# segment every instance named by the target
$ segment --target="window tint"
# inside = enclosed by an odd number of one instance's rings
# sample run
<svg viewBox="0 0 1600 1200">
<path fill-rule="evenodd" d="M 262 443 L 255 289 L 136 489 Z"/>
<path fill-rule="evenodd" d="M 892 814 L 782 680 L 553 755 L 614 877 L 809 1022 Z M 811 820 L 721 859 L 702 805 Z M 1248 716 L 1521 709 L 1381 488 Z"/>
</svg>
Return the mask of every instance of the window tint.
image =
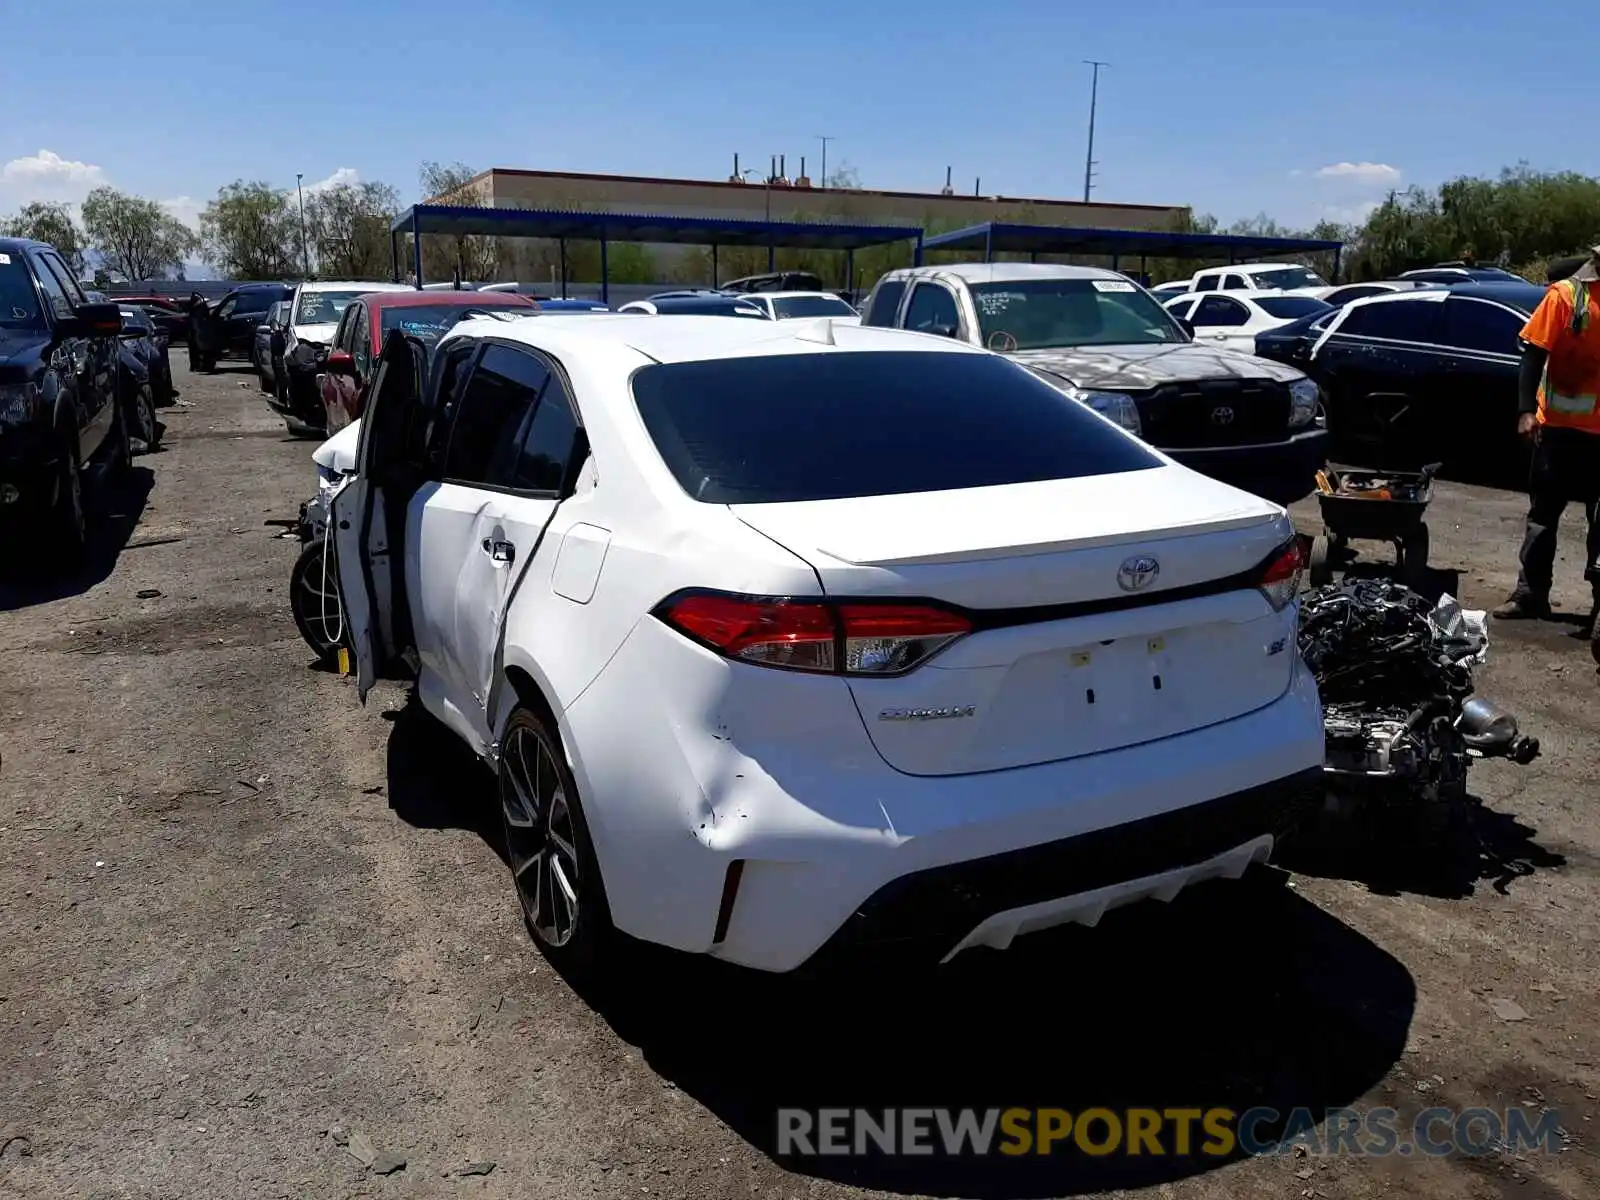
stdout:
<svg viewBox="0 0 1600 1200">
<path fill-rule="evenodd" d="M 560 378 L 552 373 L 522 439 L 513 487 L 556 494 L 562 490 L 577 434 L 577 424 L 568 395 Z"/>
<path fill-rule="evenodd" d="M 774 355 L 651 365 L 636 372 L 631 386 L 642 418 L 667 467 L 690 496 L 706 503 L 788 502 L 947 490 L 1145 470 L 1162 464 L 1149 450 L 1030 372 L 999 356 L 961 353 L 864 352 L 849 354 Z"/>
<path fill-rule="evenodd" d="M 470 376 L 452 421 L 443 473 L 447 481 L 503 487 L 513 486 L 520 450 L 517 437 L 549 374 L 545 367 L 532 355 L 500 345 L 489 345 Z"/>
<path fill-rule="evenodd" d="M 1336 290 L 1324 296 L 1324 302 L 1334 306 L 1345 304 L 1352 300 L 1387 292 L 1392 289 L 1374 285 L 1357 285 Z"/>
<path fill-rule="evenodd" d="M 1196 326 L 1240 326 L 1248 323 L 1250 313 L 1242 304 L 1220 295 L 1206 297 L 1200 302 L 1191 319 Z"/>
<path fill-rule="evenodd" d="M 73 314 L 73 307 L 66 292 L 60 282 L 37 256 L 34 260 L 39 283 L 54 314 L 60 318 L 70 318 Z M 20 306 L 14 310 L 13 315 L 22 310 Z"/>
<path fill-rule="evenodd" d="M 350 316 L 349 347 L 357 369 L 364 377 L 373 367 L 373 350 L 370 331 L 370 315 L 364 304 L 352 305 L 353 315 Z"/>
<path fill-rule="evenodd" d="M 1265 289 L 1288 289 L 1327 286 L 1327 281 L 1307 268 L 1294 266 L 1288 266 L 1280 268 L 1260 270 L 1252 272 L 1257 287 Z"/>
<path fill-rule="evenodd" d="M 1453 347 L 1509 355 L 1520 354 L 1519 335 L 1527 320 L 1497 305 L 1467 298 L 1452 298 L 1445 303 L 1445 332 L 1441 343 Z"/>
<path fill-rule="evenodd" d="M 226 297 L 217 310 L 216 315 L 219 318 L 227 318 L 232 316 L 238 306 L 240 297 L 236 295 Z"/>
<path fill-rule="evenodd" d="M 1301 296 L 1284 296 L 1280 297 L 1259 297 L 1256 301 L 1257 305 L 1269 315 L 1276 318 L 1287 320 L 1297 319 L 1327 310 L 1330 306 L 1322 300 Z"/>
<path fill-rule="evenodd" d="M 1189 316 L 1197 302 L 1193 297 L 1188 299 L 1168 301 L 1165 306 L 1170 313 L 1177 319 L 1184 319 Z"/>
<path fill-rule="evenodd" d="M 868 311 L 863 318 L 863 325 L 886 327 L 892 327 L 899 304 L 904 294 L 906 285 L 903 280 L 891 280 L 880 283 L 871 298 Z"/>
<path fill-rule="evenodd" d="M 1216 275 L 1203 276 L 1196 280 L 1193 289 L 1198 292 L 1219 290 L 1220 282 L 1220 277 Z"/>
<path fill-rule="evenodd" d="M 41 256 L 58 278 L 70 303 L 74 305 L 84 304 L 87 300 L 74 275 L 62 260 L 54 253 L 46 253 Z"/>
<path fill-rule="evenodd" d="M 959 327 L 959 315 L 954 297 L 945 287 L 930 283 L 918 283 L 913 291 L 904 322 L 906 329 L 927 332 L 938 326 L 953 328 Z"/>
<path fill-rule="evenodd" d="M 350 350 L 352 346 L 354 328 L 352 318 L 353 308 L 346 311 L 339 325 L 331 344 L 333 348 Z"/>
<path fill-rule="evenodd" d="M 1225 277 L 1224 288 L 1228 290 L 1248 290 L 1251 286 L 1249 281 L 1244 275 L 1238 274 L 1229 274 Z"/>
<path fill-rule="evenodd" d="M 768 302 L 776 309 L 776 316 L 781 319 L 822 316 L 837 317 L 850 317 L 856 315 L 853 309 L 840 298 L 829 296 L 779 298 Z"/>
<path fill-rule="evenodd" d="M 1404 341 L 1431 342 L 1435 340 L 1441 307 L 1436 301 L 1407 300 L 1363 305 L 1348 310 L 1339 332 L 1346 334 Z"/>
<path fill-rule="evenodd" d="M 970 285 L 982 343 L 992 350 L 1007 351 L 1098 345 L 1168 344 L 1187 340 L 1155 299 L 1126 279 L 1045 278 Z"/>
</svg>

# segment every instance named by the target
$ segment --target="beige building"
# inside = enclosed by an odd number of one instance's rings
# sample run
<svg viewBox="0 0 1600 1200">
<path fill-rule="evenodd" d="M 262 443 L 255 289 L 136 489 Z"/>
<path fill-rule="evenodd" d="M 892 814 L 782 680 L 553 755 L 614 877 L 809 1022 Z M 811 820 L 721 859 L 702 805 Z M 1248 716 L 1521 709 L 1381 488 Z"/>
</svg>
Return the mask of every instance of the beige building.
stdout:
<svg viewBox="0 0 1600 1200">
<path fill-rule="evenodd" d="M 1103 203 L 1030 198 L 856 189 L 821 189 L 803 177 L 776 181 L 694 180 L 497 168 L 480 173 L 460 194 L 432 199 L 429 203 L 468 202 L 494 207 L 595 211 L 735 219 L 782 219 L 798 214 L 863 224 L 889 224 L 949 229 L 991 220 L 1079 227 L 1160 230 L 1171 228 L 1187 211 L 1183 206 Z"/>
</svg>

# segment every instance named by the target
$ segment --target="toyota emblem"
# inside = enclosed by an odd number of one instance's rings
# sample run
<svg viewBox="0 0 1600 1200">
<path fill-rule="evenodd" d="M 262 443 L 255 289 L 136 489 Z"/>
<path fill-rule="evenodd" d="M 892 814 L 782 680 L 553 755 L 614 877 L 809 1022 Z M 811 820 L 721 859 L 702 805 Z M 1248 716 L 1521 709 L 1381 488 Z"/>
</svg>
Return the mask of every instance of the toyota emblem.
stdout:
<svg viewBox="0 0 1600 1200">
<path fill-rule="evenodd" d="M 1117 579 L 1122 591 L 1133 592 L 1143 589 L 1156 579 L 1159 573 L 1159 563 L 1155 558 L 1147 556 L 1139 556 L 1124 560 L 1119 569 Z"/>
<path fill-rule="evenodd" d="M 1227 406 L 1214 407 L 1211 413 L 1211 422 L 1216 425 L 1227 425 L 1232 423 L 1235 417 L 1234 408 Z"/>
</svg>

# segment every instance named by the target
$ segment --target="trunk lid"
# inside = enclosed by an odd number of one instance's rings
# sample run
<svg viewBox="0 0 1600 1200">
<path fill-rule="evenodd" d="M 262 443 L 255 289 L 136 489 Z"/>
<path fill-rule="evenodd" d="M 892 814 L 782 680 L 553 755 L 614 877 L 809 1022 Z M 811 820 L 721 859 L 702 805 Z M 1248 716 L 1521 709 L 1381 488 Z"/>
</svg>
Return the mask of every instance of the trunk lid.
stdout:
<svg viewBox="0 0 1600 1200">
<path fill-rule="evenodd" d="M 1292 609 L 1277 613 L 1252 586 L 1217 591 L 1214 583 L 1254 570 L 1293 533 L 1283 509 L 1179 467 L 1165 466 L 1144 471 L 959 491 L 793 503 L 731 506 L 740 519 L 812 564 L 827 595 L 931 599 L 963 608 L 979 627 L 903 677 L 850 677 L 849 685 L 870 737 L 890 766 L 917 775 L 961 774 L 1050 762 L 1166 737 L 1245 714 L 1276 700 L 1290 684 L 1294 656 Z M 1135 591 L 1124 590 L 1118 575 L 1131 558 L 1155 558 L 1155 578 Z"/>
</svg>

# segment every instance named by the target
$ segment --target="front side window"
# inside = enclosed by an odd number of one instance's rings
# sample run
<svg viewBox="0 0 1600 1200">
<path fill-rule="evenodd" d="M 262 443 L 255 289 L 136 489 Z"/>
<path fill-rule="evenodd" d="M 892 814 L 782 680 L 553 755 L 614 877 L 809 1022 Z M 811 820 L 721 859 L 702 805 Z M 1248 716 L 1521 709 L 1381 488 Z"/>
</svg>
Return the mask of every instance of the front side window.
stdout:
<svg viewBox="0 0 1600 1200">
<path fill-rule="evenodd" d="M 1367 304 L 1349 309 L 1338 333 L 1396 341 L 1427 343 L 1436 342 L 1441 305 L 1437 301 L 1404 300 Z"/>
<path fill-rule="evenodd" d="M 1136 345 L 1186 342 L 1187 336 L 1154 298 L 1127 280 L 1061 278 L 970 285 L 983 344 L 991 349 L 1006 351 L 1102 345 Z"/>
<path fill-rule="evenodd" d="M 1520 354 L 1520 334 L 1527 321 L 1527 317 L 1518 315 L 1496 304 L 1468 298 L 1453 297 L 1445 303 L 1445 329 L 1442 342 L 1450 347 L 1513 356 Z"/>
<path fill-rule="evenodd" d="M 454 412 L 442 474 L 447 482 L 513 488 L 520 457 L 519 434 L 549 376 L 547 368 L 530 354 L 498 344 L 490 344 L 468 378 L 465 390 Z"/>
<path fill-rule="evenodd" d="M 1238 302 L 1220 295 L 1214 295 L 1206 298 L 1200 302 L 1191 319 L 1196 326 L 1214 327 L 1219 326 L 1232 327 L 1241 326 L 1247 323 L 1250 315 L 1248 309 Z"/>
<path fill-rule="evenodd" d="M 560 377 L 552 372 L 522 437 L 513 486 L 525 490 L 559 495 L 563 491 L 577 436 L 578 424 L 568 395 Z"/>
<path fill-rule="evenodd" d="M 70 318 L 73 314 L 73 304 L 61 283 L 41 259 L 34 259 L 39 283 L 55 315 L 63 319 Z M 22 273 L 26 276 L 26 268 Z"/>
<path fill-rule="evenodd" d="M 350 320 L 349 345 L 355 366 L 359 374 L 364 377 L 372 368 L 373 351 L 370 333 L 370 315 L 363 304 L 352 305 Z M 430 349 L 432 343 L 425 343 Z"/>
<path fill-rule="evenodd" d="M 1193 290 L 1199 292 L 1220 290 L 1220 275 L 1205 275 L 1200 277 L 1195 281 Z"/>
<path fill-rule="evenodd" d="M 1240 274 L 1229 274 L 1225 277 L 1224 288 L 1227 290 L 1249 290 L 1250 284 L 1247 278 Z"/>
<path fill-rule="evenodd" d="M 953 330 L 959 328 L 959 314 L 954 296 L 949 290 L 939 285 L 930 283 L 920 283 L 914 288 L 903 326 L 908 330 L 929 332 L 940 329 Z"/>
<path fill-rule="evenodd" d="M 897 351 L 753 356 L 649 365 L 636 371 L 631 385 L 639 413 L 665 465 L 688 496 L 708 504 L 777 503 L 950 490 L 1147 470 L 1163 464 L 1150 450 L 1024 368 L 1000 356 L 960 352 Z M 841 453 L 840 430 L 848 430 L 849 453 Z"/>
<path fill-rule="evenodd" d="M 880 283 L 870 299 L 868 310 L 863 319 L 863 325 L 882 327 L 893 327 L 896 315 L 907 284 L 902 280 L 887 280 Z"/>
<path fill-rule="evenodd" d="M 60 281 L 61 285 L 71 304 L 81 305 L 87 302 L 87 298 L 78 283 L 74 275 L 62 260 L 53 253 L 45 253 L 41 257 Z M 102 301 L 106 298 L 101 296 Z"/>
</svg>

